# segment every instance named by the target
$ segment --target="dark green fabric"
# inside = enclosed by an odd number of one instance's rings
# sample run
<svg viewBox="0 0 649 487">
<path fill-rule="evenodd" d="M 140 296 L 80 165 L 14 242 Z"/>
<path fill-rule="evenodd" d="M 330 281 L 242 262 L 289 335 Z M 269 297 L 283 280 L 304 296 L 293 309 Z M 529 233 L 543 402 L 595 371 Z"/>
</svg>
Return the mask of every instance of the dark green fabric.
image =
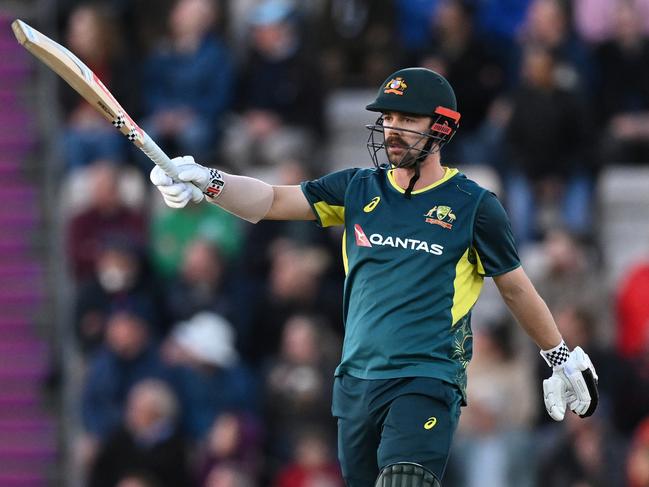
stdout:
<svg viewBox="0 0 649 487">
<path fill-rule="evenodd" d="M 512 270 L 520 266 L 520 262 L 509 220 L 503 207 L 494 194 L 486 191 L 481 201 L 476 216 L 474 232 L 474 246 L 484 267 L 485 276 L 496 276 Z"/>
<path fill-rule="evenodd" d="M 335 379 L 333 395 L 332 412 L 338 421 L 338 452 L 341 468 L 348 487 L 366 487 L 374 484 L 380 471 L 386 466 L 402 462 L 412 462 L 423 466 L 438 478 L 443 479 L 452 439 L 458 423 L 460 413 L 461 395 L 455 386 L 436 379 L 424 378 L 409 378 L 378 380 L 365 380 L 343 375 Z"/>
</svg>

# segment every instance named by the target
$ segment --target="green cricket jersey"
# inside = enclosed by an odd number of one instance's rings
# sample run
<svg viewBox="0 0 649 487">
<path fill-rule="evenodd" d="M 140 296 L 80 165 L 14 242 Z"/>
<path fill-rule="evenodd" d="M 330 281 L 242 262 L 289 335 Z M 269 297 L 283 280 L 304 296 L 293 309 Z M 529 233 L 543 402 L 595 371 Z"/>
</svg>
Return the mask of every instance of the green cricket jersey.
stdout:
<svg viewBox="0 0 649 487">
<path fill-rule="evenodd" d="M 347 374 L 362 379 L 381 379 L 419 376 L 436 378 L 457 385 L 464 393 L 466 386 L 466 368 L 472 355 L 471 310 L 478 298 L 485 276 L 495 276 L 512 270 L 520 265 L 506 212 L 494 195 L 454 169 L 446 168 L 445 176 L 434 184 L 413 192 L 411 199 L 404 198 L 404 190 L 395 183 L 391 168 L 359 169 L 355 168 L 332 173 L 316 180 L 302 183 L 302 190 L 313 209 L 321 226 L 345 225 L 342 253 L 346 276 L 344 292 L 345 335 L 341 361 L 335 375 Z"/>
</svg>

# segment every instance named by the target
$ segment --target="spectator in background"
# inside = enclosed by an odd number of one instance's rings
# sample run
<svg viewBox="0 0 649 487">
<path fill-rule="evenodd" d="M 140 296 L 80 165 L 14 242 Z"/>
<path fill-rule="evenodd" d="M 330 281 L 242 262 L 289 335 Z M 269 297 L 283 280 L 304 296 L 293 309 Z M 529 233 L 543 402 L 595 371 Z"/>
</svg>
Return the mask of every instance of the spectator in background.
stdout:
<svg viewBox="0 0 649 487">
<path fill-rule="evenodd" d="M 254 325 L 263 322 L 272 330 L 277 330 L 290 315 L 291 311 L 279 311 L 281 316 L 264 315 L 265 311 L 274 312 L 283 307 L 284 297 L 274 304 L 274 298 L 271 294 L 272 283 L 269 281 L 274 262 L 285 249 L 319 249 L 314 254 L 317 263 L 321 263 L 324 269 L 319 272 L 318 294 L 314 297 L 319 301 L 318 310 L 311 307 L 304 310 L 336 317 L 331 323 L 340 323 L 342 304 L 341 288 L 344 278 L 343 269 L 339 266 L 341 233 L 338 228 L 322 229 L 303 221 L 265 221 L 248 226 L 245 239 L 242 243 L 241 255 L 237 261 L 235 270 L 228 279 L 229 289 L 234 290 L 234 305 L 237 310 L 237 316 L 234 322 L 237 326 L 239 347 L 246 359 L 259 364 L 261 359 L 277 350 L 279 332 L 274 336 L 272 349 L 264 353 L 257 353 L 265 346 L 255 341 L 257 334 Z M 309 171 L 298 161 L 285 161 L 277 168 L 280 178 L 278 184 L 287 185 L 294 185 L 311 178 Z M 305 294 L 310 293 L 312 284 L 303 289 Z M 290 273 L 293 265 L 285 272 Z M 302 282 L 302 278 L 298 277 L 297 282 Z M 296 250 L 296 255 L 302 255 Z"/>
<path fill-rule="evenodd" d="M 119 239 L 106 241 L 98 254 L 93 278 L 86 282 L 79 288 L 76 305 L 76 319 L 75 323 L 77 334 L 84 352 L 92 352 L 102 342 L 105 321 L 107 316 L 116 309 L 123 308 L 135 309 L 150 324 L 153 335 L 160 337 L 166 330 L 160 290 L 147 268 L 147 262 L 142 250 L 128 240 Z"/>
<path fill-rule="evenodd" d="M 599 84 L 597 112 L 601 124 L 604 128 L 602 144 L 602 162 L 607 164 L 626 163 L 645 164 L 649 163 L 649 37 L 642 30 L 642 16 L 640 11 L 631 0 L 619 1 L 614 12 L 614 35 L 612 39 L 598 46 L 596 53 L 599 70 L 598 74 Z"/>
<path fill-rule="evenodd" d="M 230 319 L 237 315 L 228 296 L 228 291 L 224 285 L 225 263 L 218 247 L 213 242 L 198 239 L 194 241 L 187 246 L 181 266 L 179 275 L 172 280 L 166 291 L 165 300 L 168 315 L 171 322 L 175 323 L 187 319 L 201 311 L 212 311 Z"/>
<path fill-rule="evenodd" d="M 90 436 L 102 442 L 123 420 L 124 407 L 129 390 L 138 382 L 147 378 L 164 378 L 168 375 L 166 368 L 160 359 L 151 335 L 150 326 L 146 319 L 129 310 L 120 310 L 112 314 L 107 321 L 105 341 L 94 357 L 90 361 L 82 393 L 82 419 L 84 428 Z"/>
<path fill-rule="evenodd" d="M 483 326 L 474 330 L 474 357 L 469 365 L 467 393 L 472 400 L 462 414 L 451 460 L 455 477 L 459 477 L 458 485 L 465 487 L 524 487 L 533 485 L 534 470 L 530 462 L 533 441 L 530 431 L 536 412 L 532 363 L 520 354 L 515 356 L 511 325 L 506 321 Z"/>
<path fill-rule="evenodd" d="M 631 268 L 618 289 L 615 303 L 617 316 L 617 335 L 616 352 L 621 361 L 621 367 L 614 382 L 613 405 L 613 419 L 618 429 L 626 434 L 630 434 L 644 418 L 649 410 L 649 264 L 642 262 Z M 620 393 L 625 395 L 624 401 L 619 397 Z"/>
<path fill-rule="evenodd" d="M 120 479 L 116 486 L 117 487 L 161 487 L 149 474 L 143 473 L 137 472 L 139 473 L 130 473 Z"/>
<path fill-rule="evenodd" d="M 500 0 L 481 0 L 476 2 L 476 24 L 477 30 L 492 54 L 496 55 L 501 63 L 510 62 L 516 50 L 515 43 L 521 27 L 524 22 L 531 0 L 504 1 Z"/>
<path fill-rule="evenodd" d="M 532 46 L 539 46 L 551 52 L 556 60 L 554 67 L 556 82 L 559 87 L 569 90 L 576 90 L 580 94 L 587 94 L 592 95 L 593 73 L 592 60 L 587 48 L 580 38 L 575 35 L 568 10 L 568 3 L 561 0 L 532 0 L 527 11 L 525 21 L 519 38 L 520 54 L 524 57 L 527 47 Z"/>
<path fill-rule="evenodd" d="M 316 136 L 320 142 L 325 132 L 323 112 L 323 88 L 320 84 L 320 76 L 311 52 L 306 50 L 295 8 L 291 2 L 282 0 L 264 0 L 252 13 L 250 18 L 249 51 L 243 64 L 238 85 L 238 108 L 242 117 L 230 124 L 225 138 L 227 155 L 231 163 L 239 168 L 253 166 L 274 166 L 286 159 L 297 159 L 319 147 L 314 144 Z"/>
<path fill-rule="evenodd" d="M 336 426 L 331 416 L 330 408 L 331 394 L 337 349 L 337 343 L 327 336 L 327 329 L 313 317 L 302 315 L 295 315 L 288 319 L 283 328 L 281 346 L 279 354 L 270 360 L 265 372 L 264 396 L 263 400 L 268 431 L 268 450 L 273 460 L 287 461 L 299 435 L 310 427 L 315 427 L 334 436 Z"/>
<path fill-rule="evenodd" d="M 381 2 L 334 0 L 327 0 L 321 3 L 323 10 L 316 25 L 310 27 L 313 43 L 313 49 L 318 51 L 325 86 L 329 89 L 352 87 L 366 88 L 374 85 L 375 79 L 382 77 L 394 67 L 398 57 L 391 49 L 395 40 L 403 38 L 401 34 L 397 35 L 394 30 L 394 19 L 399 12 L 395 2 Z"/>
<path fill-rule="evenodd" d="M 210 472 L 207 478 L 201 487 L 254 487 L 257 485 L 254 481 L 249 473 L 238 467 L 231 465 L 226 464 L 215 466 Z"/>
<path fill-rule="evenodd" d="M 620 8 L 626 8 L 626 4 L 632 6 L 636 11 L 641 24 L 641 28 L 645 34 L 649 34 L 649 0 L 623 0 L 613 2 L 609 0 L 575 0 L 572 5 L 574 12 L 575 25 L 580 37 L 592 45 L 607 41 L 613 36 L 616 11 Z"/>
<path fill-rule="evenodd" d="M 119 41 L 122 47 L 128 46 L 129 54 L 135 58 L 139 55 L 139 51 L 142 47 L 142 23 L 147 23 L 141 21 L 139 17 L 146 17 L 148 12 L 148 17 L 157 17 L 149 15 L 153 5 L 160 6 L 161 3 L 168 2 L 171 0 L 101 0 L 101 3 L 94 0 L 57 0 L 56 9 L 58 12 L 58 23 L 62 24 L 70 17 L 71 11 L 79 5 L 100 5 L 103 10 L 109 12 L 111 20 L 120 25 L 120 36 L 123 36 Z"/>
<path fill-rule="evenodd" d="M 649 408 L 649 354 L 645 349 L 644 353 L 636 357 L 622 360 L 615 376 L 612 395 L 613 400 L 611 416 L 616 428 L 624 435 L 630 435 L 633 431 L 647 415 Z M 619 395 L 625 394 L 624 401 Z"/>
<path fill-rule="evenodd" d="M 578 307 L 590 311 L 592 318 L 588 325 L 593 333 L 593 341 L 600 342 L 604 339 L 611 339 L 610 332 L 605 332 L 605 328 L 610 328 L 609 324 L 611 319 L 609 290 L 605 283 L 605 279 L 593 247 L 574 234 L 561 228 L 553 228 L 546 233 L 539 249 L 539 264 L 536 272 L 531 273 L 532 280 L 551 310 L 556 310 L 566 307 Z M 572 343 L 583 343 L 580 338 Z"/>
<path fill-rule="evenodd" d="M 208 312 L 200 312 L 187 321 L 177 323 L 164 347 L 165 359 L 171 367 L 171 379 L 177 392 L 182 409 L 181 423 L 184 431 L 191 440 L 200 441 L 207 435 L 216 417 L 226 411 L 255 413 L 257 401 L 257 387 L 255 379 L 246 366 L 239 361 L 239 357 L 234 347 L 235 335 L 232 326 L 219 315 Z"/>
<path fill-rule="evenodd" d="M 110 436 L 100 450 L 91 471 L 88 487 L 114 487 L 122 476 L 131 472 L 146 472 L 161 487 L 189 486 L 188 453 L 183 437 L 179 433 L 176 422 L 178 411 L 177 400 L 169 386 L 162 381 L 149 379 L 136 383 L 129 392 L 124 421 Z"/>
<path fill-rule="evenodd" d="M 225 412 L 216 417 L 205 440 L 201 446 L 199 466 L 198 470 L 199 476 L 199 486 L 209 484 L 209 480 L 215 470 L 220 467 L 235 467 L 248 473 L 254 479 L 259 473 L 262 464 L 261 447 L 261 426 L 258 419 L 251 415 Z"/>
<path fill-rule="evenodd" d="M 422 51 L 430 41 L 430 26 L 434 23 L 439 10 L 440 0 L 394 0 L 395 31 L 395 37 L 401 45 L 404 52 L 400 60 L 403 65 L 413 65 L 418 58 L 422 56 Z"/>
<path fill-rule="evenodd" d="M 474 28 L 474 8 L 465 0 L 441 0 L 438 4 L 436 16 L 431 21 L 433 28 L 432 50 L 430 54 L 441 61 L 443 69 L 438 71 L 446 77 L 454 88 L 457 99 L 461 100 L 462 128 L 455 139 L 451 152 L 444 155 L 448 159 L 456 160 L 458 164 L 484 164 L 486 160 L 484 135 L 480 130 L 491 104 L 504 85 L 505 77 L 503 69 L 489 52 L 483 40 L 478 37 Z M 428 56 L 423 55 L 420 65 L 436 69 L 426 63 Z"/>
<path fill-rule="evenodd" d="M 119 32 L 119 23 L 114 21 L 107 10 L 102 9 L 98 4 L 82 3 L 73 10 L 68 21 L 65 44 L 72 51 L 97 75 L 132 116 L 136 114 L 137 86 L 126 75 L 131 73 L 118 41 L 122 38 Z M 72 169 L 82 167 L 97 159 L 105 159 L 120 161 L 125 159 L 127 146 L 123 136 L 93 107 L 66 85 L 60 90 L 66 123 L 63 136 L 66 167 Z"/>
<path fill-rule="evenodd" d="M 90 278 L 94 273 L 98 257 L 106 241 L 120 238 L 142 246 L 147 242 L 147 227 L 144 214 L 126 205 L 120 191 L 119 183 L 120 169 L 107 160 L 97 160 L 90 165 L 86 181 L 90 199 L 88 206 L 72 217 L 68 223 L 66 235 L 67 255 L 75 282 L 80 283 Z"/>
<path fill-rule="evenodd" d="M 634 358 L 644 354 L 649 350 L 649 262 L 641 261 L 631 266 L 621 280 L 616 291 L 615 303 L 617 339 L 617 353 L 623 358 Z"/>
<path fill-rule="evenodd" d="M 217 245 L 222 252 L 225 261 L 230 261 L 236 257 L 240 248 L 243 244 L 243 231 L 241 222 L 235 217 L 215 205 L 194 205 L 178 211 L 171 211 L 167 206 L 154 212 L 151 228 L 151 244 L 155 269 L 158 275 L 166 279 L 172 278 L 180 272 L 180 264 L 183 260 L 187 246 L 197 238 L 213 242 Z"/>
<path fill-rule="evenodd" d="M 312 430 L 307 432 L 303 432 L 294 449 L 293 460 L 282 469 L 276 477 L 273 483 L 273 487 L 308 487 L 312 486 L 325 487 L 345 487 L 337 462 L 332 457 L 332 453 L 326 436 L 316 430 Z"/>
<path fill-rule="evenodd" d="M 628 487 L 649 487 L 649 418 L 643 421 L 636 429 L 634 433 L 632 442 L 627 457 L 626 471 L 627 475 Z"/>
<path fill-rule="evenodd" d="M 588 170 L 586 151 L 587 145 L 587 120 L 581 98 L 574 91 L 561 88 L 555 77 L 556 60 L 551 51 L 542 47 L 530 47 L 525 50 L 522 68 L 523 82 L 513 95 L 511 116 L 506 131 L 506 142 L 509 154 L 505 177 L 507 200 L 512 227 L 518 242 L 523 245 L 540 236 L 550 227 L 565 227 L 579 235 L 589 234 L 591 217 L 592 176 Z"/>
<path fill-rule="evenodd" d="M 324 232 L 304 222 L 298 221 L 264 221 L 247 227 L 246 235 L 238 264 L 238 273 L 244 276 L 245 280 L 258 286 L 261 282 L 266 280 L 270 270 L 273 251 L 277 242 L 289 240 L 298 245 L 324 247 L 332 258 L 340 256 L 340 232 Z M 278 184 L 285 185 L 294 185 L 314 177 L 299 160 L 281 162 L 278 168 L 279 179 Z"/>
<path fill-rule="evenodd" d="M 575 0 L 573 3 L 573 11 L 575 28 L 580 38 L 581 38 L 590 45 L 596 44 L 608 40 L 612 36 L 613 30 L 612 21 L 619 3 L 608 0 Z"/>
<path fill-rule="evenodd" d="M 566 428 L 561 430 L 549 449 L 545 452 L 540 452 L 540 465 L 537 478 L 538 485 L 557 487 L 579 486 L 590 487 L 607 487 L 624 485 L 624 445 L 611 429 L 603 416 L 597 414 L 591 417 L 583 419 L 574 414 L 566 415 Z"/>
<path fill-rule="evenodd" d="M 291 316 L 302 313 L 307 314 L 322 315 L 329 326 L 340 318 L 340 295 L 330 293 L 327 288 L 328 283 L 323 277 L 329 263 L 329 255 L 320 247 L 299 244 L 287 239 L 276 241 L 272 252 L 272 261 L 267 288 L 256 296 L 252 313 L 252 324 L 245 329 L 251 330 L 246 338 L 240 341 L 246 346 L 244 352 L 251 362 L 260 365 L 267 358 L 278 353 L 283 326 Z"/>
<path fill-rule="evenodd" d="M 311 34 L 316 41 L 316 48 L 321 49 L 320 56 L 326 88 L 351 87 L 364 87 L 373 86 L 376 79 L 384 78 L 402 55 L 409 55 L 407 51 L 395 49 L 395 44 L 411 31 L 406 31 L 395 35 L 394 23 L 400 13 L 408 14 L 398 2 L 390 2 L 334 0 L 326 0 L 323 4 L 323 12 L 319 19 L 319 25 L 313 28 Z M 417 18 L 417 25 L 422 22 Z M 422 23 L 427 24 L 424 17 Z"/>
<path fill-rule="evenodd" d="M 169 37 L 161 41 L 145 61 L 143 71 L 143 83 L 147 88 L 144 93 L 144 105 L 146 116 L 142 126 L 154 140 L 158 140 L 166 148 L 176 153 L 195 154 L 203 160 L 209 160 L 212 156 L 220 133 L 222 117 L 232 102 L 234 73 L 229 50 L 213 31 L 220 12 L 215 0 L 176 0 L 168 19 Z"/>
</svg>

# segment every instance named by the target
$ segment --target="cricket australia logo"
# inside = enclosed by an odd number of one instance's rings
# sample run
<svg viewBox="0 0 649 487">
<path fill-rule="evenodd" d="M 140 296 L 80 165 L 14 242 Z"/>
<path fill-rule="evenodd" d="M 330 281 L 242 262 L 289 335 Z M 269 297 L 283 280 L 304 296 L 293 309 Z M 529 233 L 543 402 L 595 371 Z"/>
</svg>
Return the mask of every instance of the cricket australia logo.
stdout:
<svg viewBox="0 0 649 487">
<path fill-rule="evenodd" d="M 385 86 L 384 91 L 385 94 L 390 94 L 403 95 L 407 87 L 406 83 L 402 77 L 392 78 Z"/>
<path fill-rule="evenodd" d="M 425 222 L 435 225 L 438 225 L 446 229 L 451 229 L 456 219 L 456 215 L 452 211 L 451 207 L 442 205 L 437 205 L 430 209 L 425 215 Z"/>
</svg>

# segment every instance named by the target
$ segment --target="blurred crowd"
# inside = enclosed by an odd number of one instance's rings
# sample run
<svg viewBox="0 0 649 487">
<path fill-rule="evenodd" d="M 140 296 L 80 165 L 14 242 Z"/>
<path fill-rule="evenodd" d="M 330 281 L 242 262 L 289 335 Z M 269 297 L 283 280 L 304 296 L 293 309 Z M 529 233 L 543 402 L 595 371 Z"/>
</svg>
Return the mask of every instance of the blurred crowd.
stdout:
<svg viewBox="0 0 649 487">
<path fill-rule="evenodd" d="M 293 184 L 322 175 L 337 164 L 364 166 L 370 161 L 326 161 L 327 147 L 338 143 L 326 116 L 329 97 L 344 90 L 373 89 L 391 72 L 404 66 L 423 65 L 446 75 L 457 93 L 462 128 L 442 155 L 444 164 L 488 172 L 510 216 L 525 266 L 550 307 L 569 346 L 581 345 L 590 355 L 599 373 L 601 398 L 598 413 L 584 421 L 572 415 L 558 425 L 547 418 L 542 406 L 541 380 L 550 374 L 534 347 L 520 332 L 488 284 L 473 316 L 475 358 L 469 367 L 469 405 L 463 412 L 445 487 L 649 487 L 649 263 L 639 261 L 611 286 L 602 257 L 595 190 L 601 170 L 616 163 L 639 166 L 649 164 L 649 1 L 645 0 L 352 0 L 109 0 L 93 3 L 59 0 L 60 39 L 101 78 L 128 112 L 171 155 L 191 154 L 201 163 L 280 184 Z M 68 269 L 76 293 L 72 326 L 83 361 L 83 383 L 78 405 L 83 428 L 75 450 L 88 487 L 343 487 L 336 460 L 335 424 L 330 413 L 330 394 L 343 332 L 340 231 L 319 229 L 311 222 L 242 222 L 214 205 L 202 204 L 179 210 L 168 210 L 146 180 L 151 163 L 63 83 L 59 91 L 63 117 L 61 191 Z"/>
</svg>

